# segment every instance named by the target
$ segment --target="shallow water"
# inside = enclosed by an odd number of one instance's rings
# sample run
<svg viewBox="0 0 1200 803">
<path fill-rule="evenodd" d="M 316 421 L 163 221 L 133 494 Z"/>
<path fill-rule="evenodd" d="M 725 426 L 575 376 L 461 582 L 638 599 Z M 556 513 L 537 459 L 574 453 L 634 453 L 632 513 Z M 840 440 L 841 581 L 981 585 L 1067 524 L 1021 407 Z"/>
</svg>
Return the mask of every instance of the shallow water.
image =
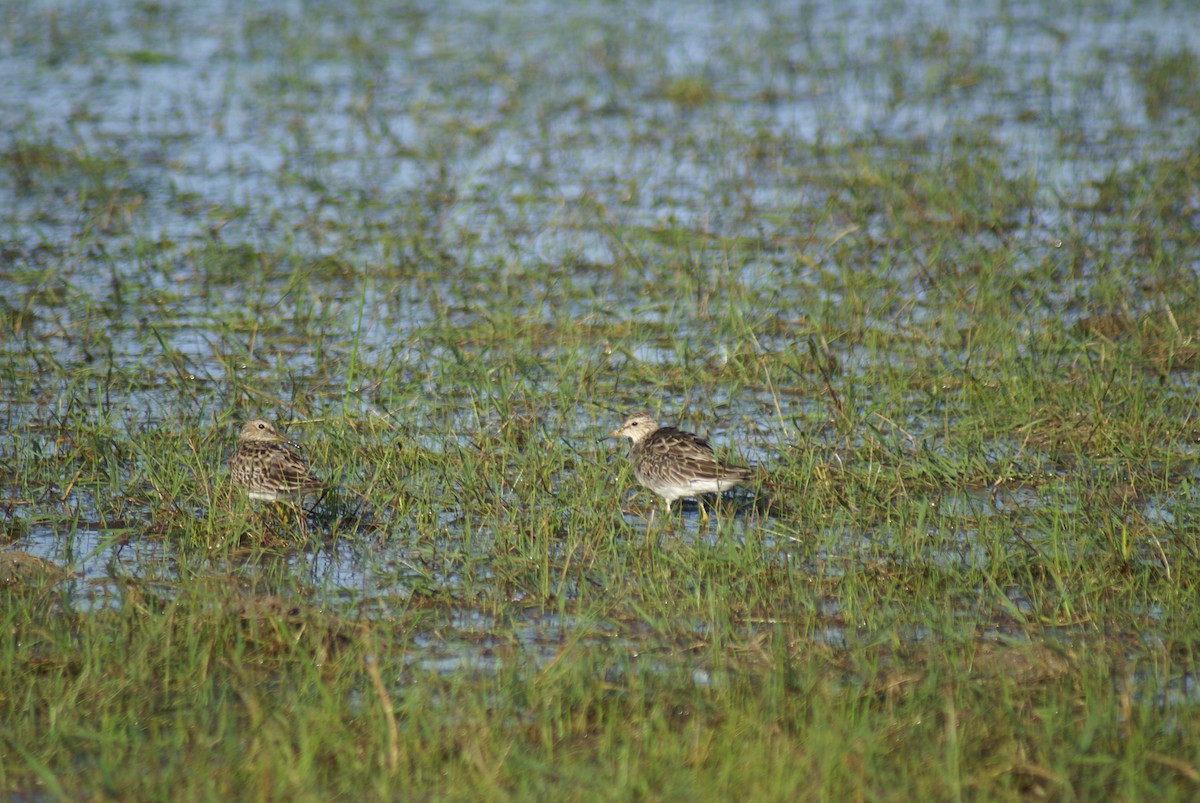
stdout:
<svg viewBox="0 0 1200 803">
<path fill-rule="evenodd" d="M 1071 207 L 1095 204 L 1103 178 L 1138 161 L 1177 155 L 1197 142 L 1197 118 L 1178 108 L 1152 111 L 1130 55 L 1200 48 L 1200 8 L 1161 5 L 1053 6 L 988 2 L 710 4 L 685 2 L 589 5 L 450 3 L 353 12 L 296 2 L 260 9 L 203 0 L 182 5 L 37 1 L 7 5 L 0 42 L 0 147 L 10 156 L 0 195 L 4 216 L 0 292 L 7 310 L 27 311 L 19 339 L 0 345 L 37 387 L 5 394 L 0 454 L 56 449 L 52 423 L 73 409 L 64 389 L 37 382 L 36 358 L 86 368 L 101 343 L 113 365 L 145 372 L 145 384 L 107 391 L 117 436 L 166 420 L 222 421 L 231 364 L 249 381 L 283 363 L 299 381 L 346 366 L 270 332 L 298 329 L 315 313 L 329 313 L 364 363 L 386 363 L 442 398 L 454 398 L 432 370 L 452 349 L 421 339 L 430 324 L 476 325 L 502 297 L 513 315 L 551 321 L 626 320 L 656 332 L 623 353 L 596 342 L 593 355 L 616 373 L 636 367 L 728 361 L 739 345 L 712 336 L 678 299 L 650 298 L 654 279 L 632 287 L 604 269 L 630 241 L 654 260 L 654 238 L 631 241 L 620 232 L 688 227 L 710 239 L 713 253 L 697 255 L 697 272 L 710 285 L 733 279 L 761 297 L 775 318 L 796 319 L 817 301 L 843 302 L 821 277 L 874 268 L 902 290 L 903 311 L 881 310 L 869 325 L 894 334 L 927 322 L 937 301 L 915 270 L 921 259 L 870 266 L 842 265 L 833 246 L 798 267 L 790 247 L 766 248 L 744 264 L 723 265 L 718 239 L 783 242 L 810 237 L 833 244 L 844 229 L 887 243 L 886 215 L 850 222 L 821 216 L 827 190 L 803 178 L 859 168 L 819 149 L 853 142 L 885 154 L 904 141 L 916 171 L 969 155 L 971 136 L 1001 147 L 1003 172 L 1013 180 L 1034 175 L 1041 207 L 1032 219 L 1008 222 L 1029 263 L 1058 259 L 1079 224 Z M 170 579 L 181 562 L 171 544 L 90 525 L 64 532 L 21 506 L 7 516 L 32 522 L 12 546 L 71 568 L 83 607 L 118 604 L 117 578 Z M 415 567 L 401 522 L 387 539 L 294 551 L 287 559 L 294 576 L 322 598 L 355 603 L 408 597 L 416 580 L 453 588 L 457 577 Z M 767 466 L 793 435 L 775 423 L 809 417 L 812 395 L 742 388 L 706 399 L 713 441 L 751 463 Z M 973 543 L 980 520 L 1071 508 L 1072 502 L 1020 487 L 999 492 L 948 489 L 930 515 L 957 520 L 953 542 L 931 545 L 933 562 L 975 566 L 991 558 Z M 312 300 L 294 291 L 287 262 L 259 271 L 258 255 L 277 251 L 339 262 Z M 421 433 L 418 444 L 432 451 L 469 444 L 488 425 L 467 396 L 445 431 Z M 743 510 L 723 532 L 776 545 L 781 563 L 797 561 L 793 537 Z M 572 622 L 533 614 L 514 631 L 517 641 L 549 659 Z M 1049 292 L 1027 321 L 1066 316 L 1093 278 L 1083 271 Z M 844 370 L 860 376 L 914 357 L 850 344 L 837 352 Z M 561 436 L 583 443 L 612 427 L 612 413 L 583 406 L 550 423 L 574 428 Z M 220 322 L 227 310 L 250 306 L 264 325 L 260 352 Z M 459 622 L 457 644 L 422 661 L 447 670 L 492 658 L 463 651 L 471 625 Z M 389 414 L 343 373 L 321 380 L 350 387 L 337 404 L 362 415 Z M 900 537 L 882 528 L 841 535 L 846 553 Z M 714 542 L 688 505 L 680 526 L 685 542 Z M 458 272 L 430 271 L 414 240 L 446 253 Z M 757 348 L 774 351 L 798 347 L 788 328 L 757 336 Z M 54 167 L 26 171 L 13 165 L 44 144 Z M 62 503 L 91 525 L 98 522 L 85 491 Z M 228 275 L 205 272 L 209 248 L 228 252 Z M 1170 500 L 1150 498 L 1144 515 L 1171 522 Z M 527 373 L 522 390 L 534 397 L 557 377 Z M 366 266 L 388 266 L 393 282 L 367 281 Z M 636 534 L 645 530 L 637 510 L 623 517 Z M 991 235 L 984 230 L 970 247 L 986 254 Z M 668 413 L 693 400 L 657 399 Z M 748 143 L 775 143 L 759 157 Z M 536 359 L 559 357 L 552 343 Z M 1189 677 L 1178 693 L 1195 698 Z M 450 513 L 445 538 L 457 536 Z"/>
</svg>

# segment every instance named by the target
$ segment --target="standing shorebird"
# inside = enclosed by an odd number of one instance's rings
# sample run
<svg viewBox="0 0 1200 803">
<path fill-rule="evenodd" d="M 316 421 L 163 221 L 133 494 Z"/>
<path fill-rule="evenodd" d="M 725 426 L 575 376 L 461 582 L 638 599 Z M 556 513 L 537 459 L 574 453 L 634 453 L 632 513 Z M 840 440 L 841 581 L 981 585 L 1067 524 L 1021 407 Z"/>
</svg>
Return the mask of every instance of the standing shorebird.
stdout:
<svg viewBox="0 0 1200 803">
<path fill-rule="evenodd" d="M 677 499 L 728 490 L 750 479 L 751 469 L 740 466 L 723 464 L 716 459 L 708 442 L 694 434 L 671 427 L 661 427 L 650 414 L 638 412 L 628 417 L 620 427 L 603 438 L 627 437 L 633 442 L 630 457 L 635 476 L 639 483 L 664 499 L 669 514 L 672 501 Z M 701 517 L 708 519 L 701 505 Z"/>
<path fill-rule="evenodd" d="M 313 475 L 303 457 L 278 433 L 270 422 L 262 419 L 253 419 L 244 424 L 239 434 L 236 448 L 229 462 L 230 475 L 234 484 L 246 490 L 249 498 L 264 501 L 297 501 L 309 493 L 315 493 L 324 489 L 324 484 Z"/>
</svg>

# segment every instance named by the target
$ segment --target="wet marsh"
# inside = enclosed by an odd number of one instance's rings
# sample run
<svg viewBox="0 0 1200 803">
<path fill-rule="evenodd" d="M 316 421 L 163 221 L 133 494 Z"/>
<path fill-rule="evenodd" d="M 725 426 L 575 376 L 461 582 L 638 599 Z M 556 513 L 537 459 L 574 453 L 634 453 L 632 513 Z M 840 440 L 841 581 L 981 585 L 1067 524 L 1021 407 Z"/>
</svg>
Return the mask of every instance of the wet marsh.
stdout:
<svg viewBox="0 0 1200 803">
<path fill-rule="evenodd" d="M 1194 799 L 1200 781 L 1200 720 L 1196 690 L 1200 281 L 1199 12 L 1178 5 L 844 4 L 386 4 L 0 3 L 0 422 L 0 787 L 12 798 L 525 799 Z M 691 502 L 665 520 L 658 499 L 634 483 L 625 446 L 597 441 L 634 409 L 708 436 L 721 456 L 757 467 L 756 481 L 719 499 L 706 526 Z M 243 420 L 276 420 L 332 489 L 305 513 L 243 500 L 224 468 Z"/>
</svg>

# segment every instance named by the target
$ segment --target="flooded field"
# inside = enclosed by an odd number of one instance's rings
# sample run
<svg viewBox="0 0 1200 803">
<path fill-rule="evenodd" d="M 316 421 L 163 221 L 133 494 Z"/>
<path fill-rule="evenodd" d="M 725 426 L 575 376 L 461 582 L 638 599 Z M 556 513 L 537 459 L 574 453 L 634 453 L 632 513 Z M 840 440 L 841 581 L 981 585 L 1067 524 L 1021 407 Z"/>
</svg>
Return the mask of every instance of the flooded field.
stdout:
<svg viewBox="0 0 1200 803">
<path fill-rule="evenodd" d="M 0 2 L 0 594 L 2 614 L 0 785 L 14 799 L 177 796 L 523 798 L 1190 798 L 1200 781 L 1195 675 L 1200 355 L 1200 9 L 1175 4 L 739 3 L 166 3 Z M 747 487 L 665 511 L 630 471 L 627 444 L 598 440 L 635 409 L 708 437 L 721 458 L 756 469 Z M 330 488 L 301 507 L 247 502 L 225 470 L 241 421 L 274 419 Z"/>
</svg>

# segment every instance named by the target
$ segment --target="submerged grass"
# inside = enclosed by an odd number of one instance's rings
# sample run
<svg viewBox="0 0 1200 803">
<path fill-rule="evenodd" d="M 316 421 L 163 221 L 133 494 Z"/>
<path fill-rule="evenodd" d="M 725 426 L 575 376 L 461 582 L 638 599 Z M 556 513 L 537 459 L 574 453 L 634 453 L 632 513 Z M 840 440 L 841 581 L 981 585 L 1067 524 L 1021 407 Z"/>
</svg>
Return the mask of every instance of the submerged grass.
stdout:
<svg viewBox="0 0 1200 803">
<path fill-rule="evenodd" d="M 1034 31 L 994 9 L 971 26 L 930 28 L 898 6 L 828 18 L 819 8 L 719 14 L 696 29 L 736 31 L 716 52 L 670 14 L 573 8 L 531 27 L 526 8 L 416 12 L 361 5 L 361 15 L 211 14 L 146 6 L 91 10 L 84 21 L 33 5 L 4 12 L 25 100 L 0 154 L 5 217 L 0 275 L 0 522 L 0 787 L 12 797 L 595 799 L 1193 799 L 1200 781 L 1196 691 L 1197 431 L 1196 125 L 1181 88 L 1194 78 L 1194 41 L 1146 57 L 1146 42 L 1102 41 L 1111 23 L 1086 11 Z M 670 518 L 632 478 L 625 450 L 595 441 L 636 408 L 709 436 L 719 452 L 758 467 L 756 481 L 714 504 L 706 527 L 690 502 Z M 276 419 L 332 490 L 304 507 L 250 504 L 228 486 L 225 466 L 239 422 L 255 415 Z M 45 73 L 82 93 L 68 116 L 34 89 Z M 1103 102 L 1110 59 L 1126 67 L 1116 98 L 1142 97 L 1141 109 Z M 1070 53 L 1018 48 L 1025 35 Z"/>
</svg>

